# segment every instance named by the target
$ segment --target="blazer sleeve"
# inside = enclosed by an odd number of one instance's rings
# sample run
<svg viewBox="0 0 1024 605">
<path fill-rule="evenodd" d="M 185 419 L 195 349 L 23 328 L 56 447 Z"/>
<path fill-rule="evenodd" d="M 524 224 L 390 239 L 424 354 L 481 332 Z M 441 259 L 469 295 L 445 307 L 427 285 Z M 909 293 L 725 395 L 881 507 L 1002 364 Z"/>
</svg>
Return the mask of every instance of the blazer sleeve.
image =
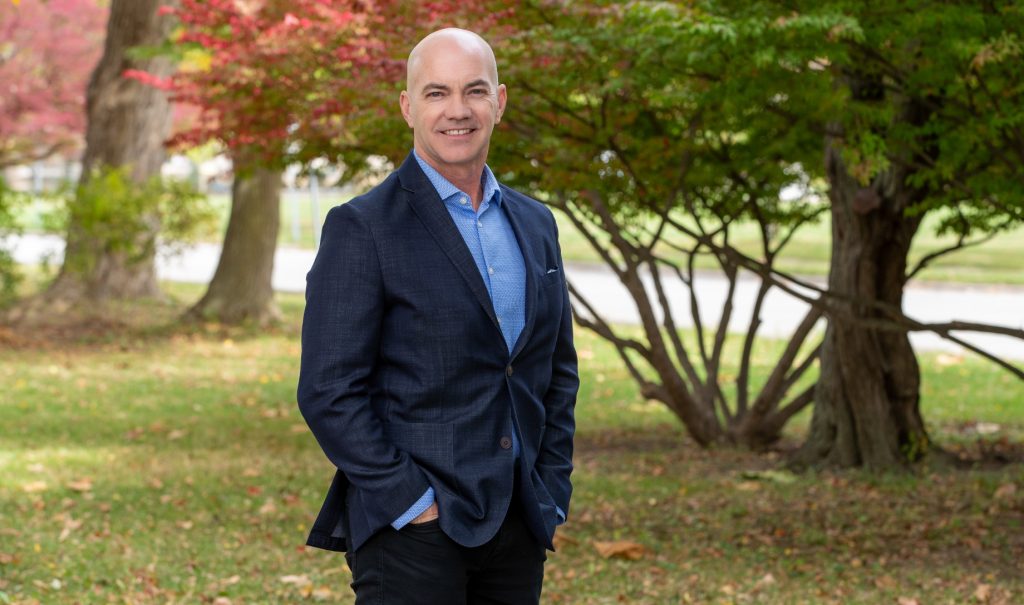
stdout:
<svg viewBox="0 0 1024 605">
<path fill-rule="evenodd" d="M 555 349 L 553 354 L 551 379 L 543 400 L 546 412 L 546 426 L 535 467 L 557 506 L 564 514 L 568 514 L 572 489 L 570 478 L 572 470 L 573 438 L 575 429 L 574 410 L 579 384 L 577 357 L 573 341 L 573 322 L 560 249 L 558 262 L 562 270 L 562 307 Z M 557 242 L 557 227 L 555 233 Z"/>
<path fill-rule="evenodd" d="M 398 518 L 426 492 L 430 485 L 425 475 L 406 453 L 397 449 L 386 436 L 382 422 L 372 408 L 370 387 L 377 359 L 385 304 L 381 269 L 371 228 L 351 203 L 333 208 L 325 221 L 320 248 L 307 278 L 306 301 L 302 330 L 301 366 L 297 394 L 299 409 L 324 453 L 358 491 L 372 527 L 382 527 Z"/>
</svg>

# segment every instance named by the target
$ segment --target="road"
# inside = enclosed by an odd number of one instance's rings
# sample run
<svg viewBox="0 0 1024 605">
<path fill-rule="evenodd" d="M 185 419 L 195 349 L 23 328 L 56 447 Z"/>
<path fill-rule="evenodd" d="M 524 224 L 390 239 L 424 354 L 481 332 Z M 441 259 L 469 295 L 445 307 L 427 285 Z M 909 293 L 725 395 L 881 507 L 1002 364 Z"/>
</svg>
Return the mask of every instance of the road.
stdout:
<svg viewBox="0 0 1024 605">
<path fill-rule="evenodd" d="M 904 310 L 908 316 L 925 323 L 946 322 L 954 319 L 1024 329 L 1024 287 L 928 284 L 911 286 L 905 291 Z M 607 321 L 630 324 L 639 323 L 634 303 L 612 272 L 600 265 L 567 264 L 566 274 L 575 287 L 590 301 Z M 212 278 L 219 255 L 219 245 L 197 243 L 175 254 L 163 252 L 159 255 L 157 268 L 160 279 L 179 282 L 206 283 Z M 775 290 L 768 296 L 761 313 L 763 335 L 784 338 L 794 329 L 806 312 L 807 305 L 788 294 Z M 277 250 L 273 278 L 274 288 L 279 291 L 302 292 L 305 286 L 305 276 L 316 254 L 310 249 L 282 247 Z M 37 263 L 48 257 L 51 263 L 59 263 L 63 252 L 64 241 L 57 236 L 27 235 L 5 241 L 4 246 L 11 250 L 19 263 Z M 728 287 L 725 279 L 712 273 L 701 273 L 696 280 L 697 296 L 705 325 L 717 325 Z M 992 353 L 1007 358 L 1024 360 L 1024 341 L 1004 336 L 960 333 L 963 339 Z M 730 330 L 742 331 L 750 316 L 757 287 L 756 279 L 739 280 Z M 677 278 L 666 281 L 673 314 L 679 327 L 691 327 L 688 290 Z M 930 333 L 912 333 L 911 340 L 917 350 L 946 351 L 959 354 L 964 352 L 961 347 Z"/>
</svg>

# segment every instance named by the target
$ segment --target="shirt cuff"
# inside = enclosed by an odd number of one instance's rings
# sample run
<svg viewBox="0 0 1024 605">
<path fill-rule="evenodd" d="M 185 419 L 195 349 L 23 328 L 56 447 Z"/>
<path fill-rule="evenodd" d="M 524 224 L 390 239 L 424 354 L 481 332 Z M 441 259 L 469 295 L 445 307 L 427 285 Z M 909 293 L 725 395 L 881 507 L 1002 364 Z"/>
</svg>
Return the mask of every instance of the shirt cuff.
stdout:
<svg viewBox="0 0 1024 605">
<path fill-rule="evenodd" d="M 390 524 L 395 530 L 399 530 L 428 509 L 435 502 L 435 493 L 432 487 L 428 487 L 426 491 L 420 499 L 416 502 L 400 517 Z"/>
<path fill-rule="evenodd" d="M 566 516 L 564 512 L 560 507 L 556 506 L 556 512 L 558 516 L 558 520 L 556 525 L 564 524 L 566 520 Z"/>
</svg>

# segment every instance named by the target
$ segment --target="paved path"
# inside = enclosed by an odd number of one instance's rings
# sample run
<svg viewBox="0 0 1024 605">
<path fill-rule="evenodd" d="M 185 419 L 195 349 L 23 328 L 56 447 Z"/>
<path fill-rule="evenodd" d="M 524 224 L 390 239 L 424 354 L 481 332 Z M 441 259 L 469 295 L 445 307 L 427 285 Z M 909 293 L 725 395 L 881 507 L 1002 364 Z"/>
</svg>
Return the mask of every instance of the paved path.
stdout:
<svg viewBox="0 0 1024 605">
<path fill-rule="evenodd" d="M 1015 328 L 1024 328 L 1024 288 L 995 286 L 929 285 L 909 287 L 905 294 L 904 309 L 909 316 L 924 322 L 945 322 L 953 319 L 994 324 Z M 601 265 L 571 264 L 566 267 L 567 275 L 577 289 L 611 322 L 638 323 L 637 314 L 631 298 L 613 274 Z M 219 245 L 197 244 L 176 255 L 161 254 L 158 259 L 158 273 L 161 279 L 205 284 L 212 278 L 219 255 Z M 786 337 L 800 321 L 806 311 L 807 305 L 789 295 L 776 290 L 769 295 L 763 308 L 761 333 L 767 336 Z M 278 249 L 274 267 L 273 284 L 278 291 L 303 292 L 305 285 L 305 276 L 316 253 L 308 249 L 283 247 Z M 36 263 L 48 255 L 53 263 L 59 262 L 63 251 L 63 239 L 53 236 L 27 235 L 5 243 L 20 263 Z M 697 290 L 705 325 L 717 324 L 726 294 L 727 281 L 711 272 L 698 275 Z M 1024 360 L 1024 341 L 997 335 L 961 334 L 965 340 L 1003 357 Z M 757 286 L 756 279 L 750 278 L 739 281 L 730 329 L 741 331 L 749 319 Z M 666 281 L 676 323 L 683 327 L 691 325 L 688 292 L 680 281 L 674 279 Z M 963 351 L 960 347 L 930 333 L 913 333 L 910 338 L 918 350 Z"/>
</svg>

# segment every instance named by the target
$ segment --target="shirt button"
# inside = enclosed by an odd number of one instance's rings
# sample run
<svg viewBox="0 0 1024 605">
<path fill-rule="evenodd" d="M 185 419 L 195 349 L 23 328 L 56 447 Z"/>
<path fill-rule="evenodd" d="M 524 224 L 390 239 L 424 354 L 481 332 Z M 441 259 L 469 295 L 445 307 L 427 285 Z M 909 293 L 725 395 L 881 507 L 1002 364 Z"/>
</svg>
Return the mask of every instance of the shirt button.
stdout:
<svg viewBox="0 0 1024 605">
<path fill-rule="evenodd" d="M 462 197 L 461 199 L 460 197 L 460 204 L 464 205 L 468 204 L 468 200 L 466 197 Z"/>
<path fill-rule="evenodd" d="M 506 369 L 506 375 L 510 377 L 513 375 L 513 367 L 510 365 L 508 365 Z"/>
<path fill-rule="evenodd" d="M 494 267 L 488 267 L 488 274 L 493 275 L 495 272 L 493 268 Z"/>
<path fill-rule="evenodd" d="M 482 227 L 482 222 L 478 220 L 477 222 L 477 226 L 480 227 Z"/>
<path fill-rule="evenodd" d="M 512 448 L 513 443 L 510 437 L 505 436 L 500 438 L 499 444 L 502 449 L 507 450 Z"/>
</svg>

